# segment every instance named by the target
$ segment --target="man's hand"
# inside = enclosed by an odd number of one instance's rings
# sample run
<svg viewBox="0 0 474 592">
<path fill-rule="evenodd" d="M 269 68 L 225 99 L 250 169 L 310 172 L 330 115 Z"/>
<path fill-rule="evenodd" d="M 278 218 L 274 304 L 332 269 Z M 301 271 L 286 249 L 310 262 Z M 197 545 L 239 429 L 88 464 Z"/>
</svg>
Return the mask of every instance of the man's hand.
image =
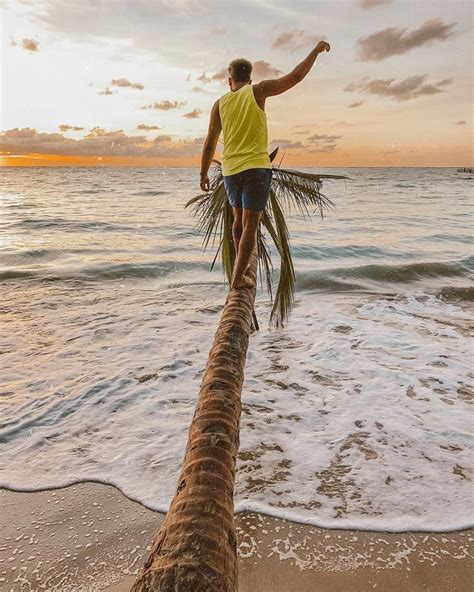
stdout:
<svg viewBox="0 0 474 592">
<path fill-rule="evenodd" d="M 200 183 L 200 187 L 203 192 L 209 192 L 210 188 L 210 181 L 208 175 L 209 174 L 202 175 L 204 174 L 201 174 Z"/>
<path fill-rule="evenodd" d="M 264 105 L 266 98 L 284 93 L 303 80 L 313 66 L 317 57 L 321 52 L 330 51 L 330 46 L 328 42 L 324 41 L 320 41 L 315 48 L 312 49 L 308 56 L 289 73 L 276 79 L 268 80 L 264 80 L 253 86 L 253 89 L 259 106 Z"/>
<path fill-rule="evenodd" d="M 316 49 L 316 50 L 318 53 L 322 53 L 324 51 L 330 52 L 330 44 L 325 41 L 321 41 L 317 44 Z"/>
</svg>

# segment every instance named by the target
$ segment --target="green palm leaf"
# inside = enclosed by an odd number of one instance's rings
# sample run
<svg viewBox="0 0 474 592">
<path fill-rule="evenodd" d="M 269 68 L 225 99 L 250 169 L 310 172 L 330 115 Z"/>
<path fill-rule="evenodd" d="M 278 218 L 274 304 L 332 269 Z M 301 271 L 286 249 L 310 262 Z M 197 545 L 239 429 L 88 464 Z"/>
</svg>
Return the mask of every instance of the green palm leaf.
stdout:
<svg viewBox="0 0 474 592">
<path fill-rule="evenodd" d="M 275 190 L 271 187 L 269 195 L 268 206 L 262 216 L 262 224 L 266 229 L 271 237 L 280 257 L 280 269 L 279 280 L 270 317 L 270 322 L 275 322 L 276 326 L 281 326 L 289 316 L 294 305 L 295 275 L 289 239 L 289 234 L 284 215 L 276 195 Z"/>
<path fill-rule="evenodd" d="M 273 299 L 273 268 L 269 249 L 263 230 L 259 228 L 257 239 L 257 250 L 259 265 L 259 275 L 262 285 L 265 283 L 272 306 L 270 322 L 280 327 L 287 320 L 294 306 L 295 290 L 295 274 L 291 252 L 289 232 L 286 224 L 285 215 L 294 211 L 309 219 L 316 210 L 323 218 L 324 210 L 334 207 L 332 201 L 321 192 L 323 179 L 348 179 L 342 175 L 318 174 L 274 167 L 267 208 L 262 214 L 261 225 L 267 232 L 275 247 L 280 259 L 280 271 L 276 291 Z M 219 243 L 211 266 L 211 270 L 220 254 L 222 267 L 229 285 L 236 255 L 232 235 L 233 213 L 225 192 L 221 165 L 219 161 L 213 160 L 217 167 L 213 169 L 209 192 L 196 196 L 187 202 L 186 207 L 191 206 L 198 221 L 198 229 L 203 235 L 203 250 L 207 249 L 210 243 L 214 246 L 218 237 Z M 278 148 L 270 154 L 270 160 L 274 161 Z"/>
</svg>

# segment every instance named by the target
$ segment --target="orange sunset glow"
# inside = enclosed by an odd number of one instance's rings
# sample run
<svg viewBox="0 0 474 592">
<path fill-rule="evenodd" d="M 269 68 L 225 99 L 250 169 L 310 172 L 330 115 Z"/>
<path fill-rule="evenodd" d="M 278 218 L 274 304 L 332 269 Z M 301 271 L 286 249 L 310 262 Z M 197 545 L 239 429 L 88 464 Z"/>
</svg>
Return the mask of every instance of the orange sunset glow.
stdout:
<svg viewBox="0 0 474 592">
<path fill-rule="evenodd" d="M 212 103 L 228 90 L 226 65 L 235 57 L 245 56 L 254 63 L 253 81 L 281 76 L 292 69 L 321 38 L 331 43 L 331 53 L 320 56 L 308 78 L 290 92 L 267 102 L 270 149 L 279 146 L 286 165 L 303 167 L 432 166 L 436 167 L 473 166 L 471 48 L 472 4 L 468 1 L 450 2 L 337 1 L 316 3 L 310 9 L 304 1 L 255 2 L 252 6 L 254 26 L 248 27 L 248 5 L 237 1 L 220 13 L 213 2 L 147 2 L 139 12 L 132 1 L 98 3 L 96 7 L 85 3 L 60 4 L 49 0 L 30 2 L 7 0 L 2 5 L 3 22 L 2 59 L 3 85 L 0 149 L 0 166 L 87 166 L 198 167 Z M 173 31 L 179 25 L 179 44 Z"/>
</svg>

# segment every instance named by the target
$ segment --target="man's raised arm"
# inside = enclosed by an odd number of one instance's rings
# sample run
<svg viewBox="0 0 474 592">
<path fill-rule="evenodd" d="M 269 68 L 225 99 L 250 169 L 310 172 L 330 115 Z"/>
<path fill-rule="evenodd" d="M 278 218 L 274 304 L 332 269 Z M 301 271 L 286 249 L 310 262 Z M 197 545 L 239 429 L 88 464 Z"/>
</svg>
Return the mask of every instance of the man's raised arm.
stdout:
<svg viewBox="0 0 474 592">
<path fill-rule="evenodd" d="M 254 86 L 256 93 L 263 99 L 280 94 L 288 90 L 304 79 L 313 66 L 319 53 L 326 51 L 330 52 L 330 45 L 325 41 L 320 41 L 317 45 L 300 64 L 299 64 L 289 73 L 277 79 L 267 80 L 262 81 Z"/>
</svg>

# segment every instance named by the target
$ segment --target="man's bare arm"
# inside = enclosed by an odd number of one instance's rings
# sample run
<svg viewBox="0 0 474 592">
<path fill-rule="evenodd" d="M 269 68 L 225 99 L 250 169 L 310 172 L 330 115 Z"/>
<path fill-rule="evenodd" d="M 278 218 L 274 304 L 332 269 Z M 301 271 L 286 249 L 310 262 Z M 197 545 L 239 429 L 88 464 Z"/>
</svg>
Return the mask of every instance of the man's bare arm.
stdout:
<svg viewBox="0 0 474 592">
<path fill-rule="evenodd" d="M 279 78 L 271 80 L 264 80 L 254 86 L 254 91 L 258 97 L 264 100 L 268 97 L 282 94 L 303 80 L 313 66 L 319 53 L 326 51 L 330 51 L 330 44 L 324 41 L 320 41 L 317 45 L 300 64 L 299 64 L 289 73 Z"/>
<path fill-rule="evenodd" d="M 207 192 L 210 188 L 210 183 L 208 173 L 217 145 L 220 134 L 222 130 L 219 112 L 219 102 L 216 101 L 211 110 L 208 132 L 203 148 L 201 161 L 200 184 L 201 190 Z"/>
</svg>

